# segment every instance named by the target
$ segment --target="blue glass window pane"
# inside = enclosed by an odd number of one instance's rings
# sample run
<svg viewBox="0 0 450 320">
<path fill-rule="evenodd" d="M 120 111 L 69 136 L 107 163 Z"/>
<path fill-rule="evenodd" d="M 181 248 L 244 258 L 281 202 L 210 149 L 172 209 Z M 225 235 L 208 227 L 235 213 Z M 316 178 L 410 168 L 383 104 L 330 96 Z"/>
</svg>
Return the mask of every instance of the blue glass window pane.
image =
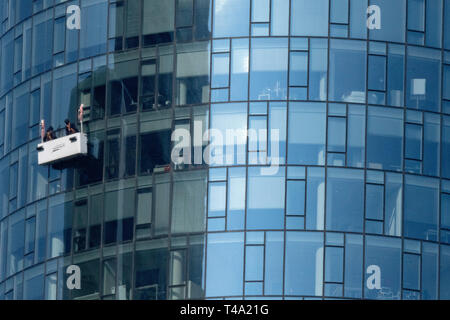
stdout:
<svg viewBox="0 0 450 320">
<path fill-rule="evenodd" d="M 247 298 L 248 296 L 249 295 L 262 295 L 263 293 L 263 283 L 261 282 L 250 282 L 245 284 L 245 294 Z"/>
<path fill-rule="evenodd" d="M 383 233 L 383 222 L 381 221 L 374 221 L 366 220 L 365 225 L 365 232 L 368 234 L 378 234 L 382 235 Z"/>
<path fill-rule="evenodd" d="M 207 240 L 207 262 L 208 267 L 206 273 L 206 296 L 214 297 L 215 296 L 223 296 L 242 295 L 243 291 L 243 278 L 244 256 L 244 233 L 224 233 L 222 234 L 209 234 Z"/>
<path fill-rule="evenodd" d="M 209 181 L 222 181 L 227 179 L 226 174 L 226 168 L 214 168 L 209 170 Z"/>
<path fill-rule="evenodd" d="M 29 110 L 30 95 L 29 92 L 29 82 L 19 87 L 14 90 L 14 105 L 13 109 L 12 120 L 13 130 L 11 135 L 12 137 L 12 148 L 15 148 L 27 141 L 28 137 Z"/>
<path fill-rule="evenodd" d="M 446 99 L 450 100 L 450 65 L 444 65 L 444 69 L 443 71 L 444 77 L 443 84 L 444 82 L 443 93 L 443 98 Z"/>
<path fill-rule="evenodd" d="M 227 102 L 228 100 L 229 93 L 229 89 L 212 89 L 211 92 L 211 102 Z"/>
<path fill-rule="evenodd" d="M 326 123 L 326 106 L 322 103 L 308 103 L 294 102 L 290 104 L 289 113 L 289 132 L 288 137 L 289 145 L 288 164 L 314 164 L 323 165 L 325 161 L 325 157 Z"/>
<path fill-rule="evenodd" d="M 287 100 L 287 78 L 288 56 L 288 40 L 285 38 L 261 38 L 259 39 L 252 39 L 251 46 L 250 84 L 250 100 Z M 266 63 L 271 60 L 270 64 Z"/>
<path fill-rule="evenodd" d="M 416 255 L 408 254 L 404 254 L 403 259 L 403 288 L 407 289 L 416 290 L 420 290 L 420 256 Z"/>
<path fill-rule="evenodd" d="M 348 109 L 348 125 L 347 148 L 347 165 L 354 167 L 364 167 L 365 163 L 365 141 L 366 111 L 365 106 L 350 105 Z"/>
<path fill-rule="evenodd" d="M 364 172 L 360 170 L 344 169 L 332 169 L 330 168 L 327 173 L 327 211 L 326 222 L 327 230 L 342 231 L 362 232 L 363 228 L 364 210 Z"/>
<path fill-rule="evenodd" d="M 0 280 L 2 280 L 3 281 L 6 277 L 6 266 L 7 254 L 8 232 L 8 220 L 2 220 L 4 221 L 0 223 L 0 256 L 1 260 L 0 267 Z"/>
<path fill-rule="evenodd" d="M 386 54 L 386 43 L 380 42 L 370 41 L 369 44 L 369 53 L 372 54 L 381 55 L 385 56 Z"/>
<path fill-rule="evenodd" d="M 422 245 L 422 275 L 421 273 L 422 281 L 422 300 L 433 300 L 437 299 L 438 289 L 438 268 L 439 264 L 438 261 L 439 257 L 438 252 L 438 245 L 433 243 L 423 242 Z"/>
<path fill-rule="evenodd" d="M 290 57 L 290 65 L 289 84 L 292 86 L 307 86 L 308 66 L 308 52 L 291 52 Z"/>
<path fill-rule="evenodd" d="M 24 294 L 23 296 L 24 300 L 39 300 L 43 299 L 44 291 L 44 265 L 41 265 L 34 268 L 26 270 L 24 274 Z"/>
<path fill-rule="evenodd" d="M 443 0 L 437 0 L 435 1 L 426 1 L 426 33 L 425 37 L 426 41 L 425 45 L 428 46 L 438 47 L 442 47 L 442 22 Z"/>
<path fill-rule="evenodd" d="M 31 16 L 32 12 L 32 0 L 16 0 L 16 16 L 15 14 L 16 20 L 16 24 L 25 19 Z"/>
<path fill-rule="evenodd" d="M 443 28 L 444 32 L 444 46 L 446 49 L 450 49 L 450 31 L 449 33 L 450 27 L 450 6 L 448 3 L 448 1 L 445 2 L 444 13 L 444 24 Z"/>
<path fill-rule="evenodd" d="M 323 276 L 323 233 L 299 232 L 286 232 L 286 262 L 285 269 L 285 295 L 297 295 L 318 296 L 322 296 Z"/>
<path fill-rule="evenodd" d="M 212 43 L 212 52 L 214 53 L 229 52 L 230 50 L 230 43 L 229 39 L 220 39 L 218 40 L 213 40 Z"/>
<path fill-rule="evenodd" d="M 12 89 L 13 85 L 14 61 L 14 34 L 13 30 L 3 36 L 1 46 L 2 50 L 1 63 L 1 69 L 2 71 L 0 76 L 1 90 L 2 95 L 11 89 Z"/>
<path fill-rule="evenodd" d="M 264 246 L 247 246 L 246 249 L 245 273 L 245 281 L 263 281 L 264 252 Z"/>
<path fill-rule="evenodd" d="M 363 243 L 362 236 L 358 235 L 346 234 L 345 251 L 345 279 L 344 296 L 354 298 L 362 298 L 362 285 L 363 277 L 362 273 L 363 267 Z"/>
<path fill-rule="evenodd" d="M 286 161 L 286 139 L 287 131 L 286 126 L 287 110 L 287 104 L 284 102 L 271 102 L 269 105 L 269 131 L 270 135 L 269 142 L 270 142 L 268 146 L 269 150 L 268 154 L 270 163 L 273 164 L 275 160 L 273 159 L 278 157 L 279 159 L 278 163 L 283 165 Z M 278 140 L 274 132 L 278 131 Z"/>
<path fill-rule="evenodd" d="M 376 169 L 397 170 L 401 170 L 402 166 L 403 125 L 403 112 L 404 111 L 378 107 L 369 107 L 367 137 L 367 155 L 368 167 Z"/>
<path fill-rule="evenodd" d="M 211 129 L 215 129 L 222 136 L 212 136 L 211 153 L 209 161 L 210 165 L 220 165 L 226 163 L 227 165 L 240 164 L 245 164 L 246 159 L 245 155 L 246 145 L 246 136 L 242 135 L 240 130 L 247 130 L 247 103 L 230 103 L 226 104 L 211 104 Z M 230 145 L 226 143 L 227 130 L 233 130 L 236 134 L 236 138 L 229 141 Z"/>
<path fill-rule="evenodd" d="M 438 176 L 440 167 L 439 161 L 440 147 L 440 135 L 441 121 L 439 115 L 429 113 L 425 113 L 424 130 L 424 143 L 423 166 L 423 173 L 427 175 Z"/>
<path fill-rule="evenodd" d="M 309 50 L 308 38 L 292 37 L 290 39 L 290 50 L 307 51 Z"/>
<path fill-rule="evenodd" d="M 225 229 L 225 218 L 212 218 L 208 219 L 208 230 L 209 232 L 220 231 L 224 231 Z"/>
<path fill-rule="evenodd" d="M 57 196 L 50 199 L 48 218 L 48 227 L 47 250 L 47 258 L 53 258 L 64 254 L 70 252 L 71 247 L 72 215 L 72 202 L 64 203 L 64 198 L 60 196 Z"/>
<path fill-rule="evenodd" d="M 330 36 L 332 37 L 336 37 L 347 38 L 348 36 L 348 26 L 346 25 L 338 25 L 332 24 L 330 27 Z"/>
<path fill-rule="evenodd" d="M 443 228 L 450 229 L 450 194 L 444 194 L 444 192 L 441 196 L 441 228 Z"/>
<path fill-rule="evenodd" d="M 414 44 L 422 46 L 424 45 L 424 35 L 422 32 L 418 32 L 408 31 L 407 38 L 407 42 L 410 44 Z"/>
<path fill-rule="evenodd" d="M 9 221 L 8 244 L 7 268 L 6 271 L 8 277 L 22 270 L 24 266 L 24 242 L 25 230 L 24 211 L 22 210 L 12 215 Z"/>
<path fill-rule="evenodd" d="M 68 66 L 58 69 L 53 73 L 53 88 L 52 105 L 54 106 L 52 109 L 52 124 L 55 129 L 63 127 L 65 118 L 69 118 L 74 122 L 77 117 L 77 109 L 76 102 L 67 93 L 77 88 L 77 64 L 73 64 Z"/>
<path fill-rule="evenodd" d="M 402 225 L 402 196 L 403 190 L 402 185 L 402 178 L 403 180 L 402 174 L 386 173 L 385 198 L 385 224 L 384 231 L 386 235 L 399 236 L 401 235 Z"/>
<path fill-rule="evenodd" d="M 214 13 L 213 22 L 214 20 L 213 37 L 217 38 L 220 37 L 231 37 L 248 36 L 249 34 L 250 1 L 251 0 L 215 0 L 213 9 Z"/>
<path fill-rule="evenodd" d="M 286 214 L 299 215 L 303 215 L 305 210 L 305 181 L 287 181 L 287 201 Z"/>
<path fill-rule="evenodd" d="M 267 102 L 252 102 L 249 107 L 249 111 L 251 115 L 267 115 Z"/>
<path fill-rule="evenodd" d="M 252 24 L 252 28 L 251 26 L 252 31 L 251 33 L 253 37 L 262 36 L 269 36 L 269 24 L 267 23 L 261 24 L 263 23 L 258 23 L 256 24 Z"/>
<path fill-rule="evenodd" d="M 325 170 L 322 168 L 308 168 L 307 175 L 307 194 L 306 225 L 307 229 L 316 230 L 324 230 L 324 222 L 325 216 L 324 211 L 325 201 L 324 203 L 325 193 Z"/>
<path fill-rule="evenodd" d="M 325 39 L 310 39 L 310 48 L 309 71 L 309 99 L 314 100 L 325 101 L 327 98 L 327 81 L 328 59 L 328 41 Z"/>
<path fill-rule="evenodd" d="M 106 52 L 106 32 L 108 24 L 107 22 L 108 12 L 108 1 L 104 0 L 97 0 L 93 1 L 83 1 L 82 4 L 81 9 L 83 13 L 83 19 L 81 19 L 80 42 L 80 58 L 85 58 L 94 56 Z"/>
<path fill-rule="evenodd" d="M 398 0 L 394 1 L 388 0 L 374 0 L 369 2 L 372 5 L 376 5 L 380 7 L 381 15 L 381 29 L 370 30 L 370 39 L 379 40 L 398 42 L 404 42 L 405 38 L 406 19 L 406 0 Z"/>
<path fill-rule="evenodd" d="M 331 23 L 343 23 L 348 24 L 348 20 L 349 0 L 331 0 L 331 8 L 330 17 Z"/>
<path fill-rule="evenodd" d="M 249 61 L 249 39 L 233 39 L 232 42 L 231 65 L 231 69 L 230 98 L 232 101 L 240 100 L 240 101 L 248 99 L 248 83 Z"/>
<path fill-rule="evenodd" d="M 65 45 L 66 22 L 66 21 L 65 17 L 62 17 L 55 20 L 54 31 L 53 52 L 54 53 L 58 53 L 64 51 Z"/>
<path fill-rule="evenodd" d="M 271 0 L 252 0 L 252 22 L 267 22 L 269 21 L 270 1 Z"/>
<path fill-rule="evenodd" d="M 247 203 L 247 229 L 282 229 L 284 225 L 285 180 L 284 171 L 278 169 L 278 173 L 274 175 L 263 175 L 261 172 L 261 168 L 248 168 L 248 183 L 247 194 L 248 198 Z"/>
<path fill-rule="evenodd" d="M 370 219 L 383 220 L 384 196 L 384 188 L 382 185 L 378 185 L 366 184 L 366 218 Z"/>
<path fill-rule="evenodd" d="M 330 297 L 340 297 L 342 296 L 343 286 L 342 284 L 330 283 L 326 283 L 325 285 L 324 292 L 325 296 Z"/>
<path fill-rule="evenodd" d="M 450 246 L 445 245 L 441 245 L 440 248 L 440 294 L 439 298 L 442 300 L 449 300 L 450 298 Z"/>
<path fill-rule="evenodd" d="M 266 249 L 265 272 L 265 295 L 281 295 L 283 287 L 283 263 L 284 259 L 283 255 L 284 249 L 284 232 L 266 232 L 266 244 L 265 251 Z"/>
<path fill-rule="evenodd" d="M 229 83 L 229 53 L 222 53 L 220 54 L 213 54 L 212 57 L 212 67 L 211 65 L 212 70 L 211 87 L 214 88 L 228 87 Z"/>
<path fill-rule="evenodd" d="M 350 0 L 350 37 L 354 38 L 365 39 L 367 38 L 367 16 L 368 0 Z"/>
<path fill-rule="evenodd" d="M 221 217 L 225 216 L 226 196 L 226 183 L 223 182 L 219 183 L 210 183 L 208 193 L 208 217 Z"/>
<path fill-rule="evenodd" d="M 407 42 L 410 44 L 414 44 L 422 46 L 424 45 L 424 35 L 422 32 L 418 32 L 408 31 L 407 38 Z"/>
<path fill-rule="evenodd" d="M 227 214 L 227 224 L 228 230 L 241 230 L 244 228 L 245 212 L 245 199 L 246 177 L 246 168 L 229 168 L 228 187 L 228 193 L 227 197 L 228 201 Z"/>
<path fill-rule="evenodd" d="M 408 0 L 408 30 L 420 31 L 424 32 L 425 18 L 425 5 L 424 0 Z"/>
<path fill-rule="evenodd" d="M 290 87 L 289 90 L 289 100 L 307 100 L 307 88 L 305 87 Z"/>
<path fill-rule="evenodd" d="M 338 40 L 332 39 L 330 43 L 330 63 L 332 66 L 330 73 L 329 99 L 336 101 L 354 102 L 364 103 L 366 99 L 366 55 L 367 47 L 365 42 L 350 40 Z"/>
<path fill-rule="evenodd" d="M 289 0 L 272 0 L 271 15 L 271 35 L 277 36 L 281 36 L 288 35 L 289 29 Z"/>
<path fill-rule="evenodd" d="M 369 77 L 368 90 L 380 90 L 385 91 L 386 66 L 386 59 L 385 57 L 369 55 Z"/>
<path fill-rule="evenodd" d="M 328 146 L 327 148 L 329 152 L 346 152 L 346 118 L 328 117 Z"/>
<path fill-rule="evenodd" d="M 344 264 L 344 249 L 335 247 L 326 247 L 325 252 L 325 282 L 343 282 Z"/>
<path fill-rule="evenodd" d="M 344 234 L 342 233 L 327 232 L 326 235 L 326 245 L 333 246 L 344 246 Z"/>
<path fill-rule="evenodd" d="M 2 111 L 0 113 L 0 126 L 2 129 L 0 131 L 0 145 L 2 145 L 4 144 L 5 130 L 4 131 L 5 125 L 5 113 L 6 112 Z M 0 152 L 0 157 L 3 157 L 3 151 Z"/>
<path fill-rule="evenodd" d="M 442 149 L 441 162 L 443 165 L 442 168 L 442 177 L 450 179 L 450 166 L 444 164 L 446 164 L 450 163 L 450 117 L 446 116 L 443 117 L 442 132 L 442 139 L 443 137 L 442 145 Z"/>
<path fill-rule="evenodd" d="M 345 154 L 341 153 L 333 153 L 329 152 L 327 158 L 327 164 L 330 166 L 341 166 L 341 167 L 345 165 Z"/>
<path fill-rule="evenodd" d="M 404 78 L 405 56 L 405 51 L 404 46 L 389 44 L 388 61 L 388 78 L 387 82 L 388 104 L 394 106 L 398 107 L 403 106 L 404 96 Z"/>
<path fill-rule="evenodd" d="M 53 8 L 33 17 L 33 40 L 32 44 L 33 48 L 33 57 L 32 61 L 33 69 L 33 74 L 37 74 L 45 71 L 50 69 L 52 65 L 52 56 L 53 34 Z"/>
<path fill-rule="evenodd" d="M 305 218 L 303 217 L 292 216 L 288 216 L 286 219 L 286 229 L 291 230 L 303 230 L 304 228 Z"/>
<path fill-rule="evenodd" d="M 411 238 L 427 240 L 437 241 L 439 212 L 438 214 L 439 200 L 439 180 L 430 178 L 406 175 L 405 178 L 405 188 L 404 235 Z"/>
<path fill-rule="evenodd" d="M 383 237 L 367 236 L 366 241 L 365 254 L 366 252 L 365 263 L 365 270 L 372 265 L 379 266 L 381 273 L 381 289 L 369 289 L 366 284 L 365 289 L 365 298 L 387 300 L 400 300 L 401 280 L 401 239 L 387 238 Z M 366 283 L 371 273 L 367 273 L 366 272 L 365 279 Z"/>
<path fill-rule="evenodd" d="M 407 98 L 406 102 L 407 107 L 422 110 L 440 112 L 441 65 L 441 52 L 437 50 L 425 48 L 413 47 L 409 46 L 408 51 L 407 88 L 406 96 Z"/>
<path fill-rule="evenodd" d="M 329 0 L 317 0 L 313 1 L 305 0 L 293 0 L 291 3 L 291 34 L 300 36 L 304 35 L 311 36 L 328 36 L 328 26 L 329 4 Z"/>
<path fill-rule="evenodd" d="M 305 167 L 300 167 L 294 166 L 296 167 L 290 166 L 287 171 L 288 179 L 294 179 L 305 180 L 306 175 L 305 172 Z"/>
<path fill-rule="evenodd" d="M 405 124 L 405 132 L 406 136 L 405 143 L 405 157 L 411 159 L 421 160 L 422 156 L 422 126 L 418 125 L 410 124 Z"/>
</svg>

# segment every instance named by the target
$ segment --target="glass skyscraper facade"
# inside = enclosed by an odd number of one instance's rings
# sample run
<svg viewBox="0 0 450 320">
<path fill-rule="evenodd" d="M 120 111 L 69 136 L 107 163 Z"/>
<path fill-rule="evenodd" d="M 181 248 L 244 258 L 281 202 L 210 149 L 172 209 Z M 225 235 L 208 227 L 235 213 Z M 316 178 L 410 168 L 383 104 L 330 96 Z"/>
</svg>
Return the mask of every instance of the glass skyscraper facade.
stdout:
<svg viewBox="0 0 450 320">
<path fill-rule="evenodd" d="M 0 0 L 0 299 L 344 299 L 450 299 L 450 0 Z M 89 156 L 52 166 L 39 166 L 36 147 L 41 140 L 39 123 L 42 118 L 62 136 L 66 117 L 77 123 L 78 105 L 85 104 L 84 128 L 89 140 Z M 171 135 L 179 129 L 190 134 L 191 143 L 183 151 L 184 163 L 173 163 L 173 147 L 180 141 Z M 69 289 L 67 267 L 75 265 L 81 269 L 81 289 Z M 212 149 L 204 135 L 207 129 L 218 139 L 232 128 L 236 134 Z M 201 155 L 209 150 L 218 161 L 211 163 Z"/>
</svg>

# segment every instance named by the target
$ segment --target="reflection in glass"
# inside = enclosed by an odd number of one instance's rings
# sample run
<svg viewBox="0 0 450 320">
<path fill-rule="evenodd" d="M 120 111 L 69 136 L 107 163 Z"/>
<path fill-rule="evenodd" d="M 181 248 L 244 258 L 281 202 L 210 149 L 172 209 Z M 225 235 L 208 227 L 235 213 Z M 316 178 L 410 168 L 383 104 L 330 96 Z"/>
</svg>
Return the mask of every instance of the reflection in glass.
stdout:
<svg viewBox="0 0 450 320">
<path fill-rule="evenodd" d="M 325 104 L 319 103 L 300 103 L 294 102 L 290 104 L 289 113 L 289 132 L 288 137 L 289 145 L 288 164 L 314 164 L 323 165 L 325 161 L 326 121 L 326 108 Z"/>
<path fill-rule="evenodd" d="M 330 43 L 330 63 L 333 67 L 330 70 L 330 76 L 329 99 L 337 101 L 364 103 L 366 98 L 366 43 L 361 41 L 337 40 L 332 39 Z"/>
<path fill-rule="evenodd" d="M 225 296 L 239 296 L 243 294 L 244 239 L 244 233 L 216 233 L 214 234 L 209 234 L 207 240 L 207 259 L 206 263 L 208 267 L 206 270 L 206 297 Z"/>
<path fill-rule="evenodd" d="M 295 36 L 327 36 L 328 34 L 329 0 L 317 0 L 313 1 L 305 0 L 293 0 L 291 4 L 291 33 Z"/>
<path fill-rule="evenodd" d="M 438 224 L 439 214 L 438 209 L 439 205 L 439 183 L 437 179 L 407 175 L 405 177 L 405 193 L 404 232 L 405 236 L 418 239 L 437 241 L 438 239 Z"/>
<path fill-rule="evenodd" d="M 287 95 L 287 76 L 288 54 L 287 48 L 288 46 L 288 39 L 284 38 L 263 38 L 259 39 L 252 39 L 251 43 L 250 86 L 250 100 L 285 100 Z M 266 61 L 271 61 L 270 65 Z"/>
<path fill-rule="evenodd" d="M 248 175 L 248 188 L 247 192 L 248 196 L 247 205 L 247 229 L 282 229 L 284 224 L 284 208 L 285 186 L 284 171 L 280 170 L 274 175 L 262 175 L 259 168 L 249 168 Z"/>
<path fill-rule="evenodd" d="M 285 281 L 285 295 L 297 295 L 318 296 L 322 296 L 323 274 L 323 261 L 324 257 L 323 240 L 323 233 L 301 232 L 286 232 L 286 248 Z"/>
<path fill-rule="evenodd" d="M 441 56 L 440 51 L 432 49 L 416 47 L 408 47 L 408 61 L 406 89 L 406 101 L 407 107 L 422 110 L 440 112 L 441 82 Z"/>
<path fill-rule="evenodd" d="M 369 107 L 368 113 L 367 146 L 367 156 L 368 166 L 375 169 L 396 170 L 401 170 L 402 166 L 403 127 L 403 111 L 399 110 L 377 107 Z"/>
<path fill-rule="evenodd" d="M 360 170 L 346 169 L 339 169 L 329 168 L 327 174 L 327 211 L 326 222 L 327 230 L 363 232 L 364 193 L 364 172 Z"/>
<path fill-rule="evenodd" d="M 226 37 L 231 37 L 248 36 L 249 28 L 250 6 L 250 0 L 215 0 L 213 9 L 214 15 L 213 19 L 214 23 L 213 30 L 213 38 Z"/>
<path fill-rule="evenodd" d="M 402 297 L 400 292 L 401 288 L 401 239 L 381 237 L 367 236 L 365 246 L 365 271 L 370 266 L 375 265 L 379 267 L 382 275 L 381 282 L 381 289 L 374 289 L 370 290 L 366 285 L 364 293 L 365 298 L 387 300 L 398 300 Z M 371 273 L 366 273 L 364 281 L 367 281 Z"/>
</svg>

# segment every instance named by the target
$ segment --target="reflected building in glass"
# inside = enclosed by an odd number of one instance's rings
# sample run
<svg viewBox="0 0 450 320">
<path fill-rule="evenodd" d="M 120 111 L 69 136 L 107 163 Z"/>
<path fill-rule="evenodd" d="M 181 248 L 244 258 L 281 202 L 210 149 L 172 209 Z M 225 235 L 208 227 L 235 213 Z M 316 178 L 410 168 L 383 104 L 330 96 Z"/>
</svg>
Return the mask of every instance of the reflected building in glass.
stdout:
<svg viewBox="0 0 450 320">
<path fill-rule="evenodd" d="M 9 0 L 0 0 L 0 299 L 318 299 L 450 299 L 450 0 Z M 84 128 L 89 140 L 89 156 L 51 166 L 39 166 L 36 147 L 40 140 L 40 120 L 54 127 L 58 136 L 64 135 L 64 119 L 77 123 L 78 105 L 85 104 Z M 81 289 L 70 290 L 66 284 L 68 266 L 80 266 Z M 190 133 L 188 146 L 183 151 L 184 162 L 174 162 L 174 146 L 180 143 L 179 130 Z M 367 9 L 373 4 L 380 14 L 380 29 L 369 29 Z M 224 139 L 222 146 L 210 146 L 207 132 Z M 78 13 L 79 7 L 80 29 L 71 25 Z M 236 135 L 225 139 L 227 129 L 233 129 Z M 208 154 L 220 160 L 209 163 Z"/>
</svg>

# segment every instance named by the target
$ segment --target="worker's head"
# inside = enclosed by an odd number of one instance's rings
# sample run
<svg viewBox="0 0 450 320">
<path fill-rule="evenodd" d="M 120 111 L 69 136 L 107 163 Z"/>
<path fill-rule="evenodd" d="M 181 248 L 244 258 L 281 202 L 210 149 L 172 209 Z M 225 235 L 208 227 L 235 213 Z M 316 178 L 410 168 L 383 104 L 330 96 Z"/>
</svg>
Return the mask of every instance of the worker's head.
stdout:
<svg viewBox="0 0 450 320">
<path fill-rule="evenodd" d="M 66 125 L 66 126 L 70 126 L 70 120 L 69 119 L 65 119 L 64 121 Z"/>
<path fill-rule="evenodd" d="M 47 130 L 47 132 L 52 132 L 54 130 L 52 126 L 50 126 Z"/>
</svg>

